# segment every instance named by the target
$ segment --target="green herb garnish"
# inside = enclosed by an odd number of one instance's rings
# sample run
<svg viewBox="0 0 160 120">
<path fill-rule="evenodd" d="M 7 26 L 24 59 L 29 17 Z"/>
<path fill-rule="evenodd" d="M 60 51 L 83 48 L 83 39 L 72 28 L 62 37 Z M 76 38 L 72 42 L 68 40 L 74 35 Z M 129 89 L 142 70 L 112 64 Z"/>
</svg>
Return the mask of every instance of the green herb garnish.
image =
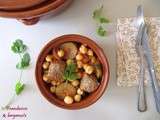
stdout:
<svg viewBox="0 0 160 120">
<path fill-rule="evenodd" d="M 97 30 L 97 34 L 100 36 L 105 36 L 106 34 L 106 30 L 103 30 L 105 29 L 101 26 L 99 26 Z"/>
<path fill-rule="evenodd" d="M 101 17 L 103 9 L 103 6 L 101 6 L 101 7 L 95 10 L 94 10 L 93 14 L 93 18 L 97 20 Z"/>
<path fill-rule="evenodd" d="M 8 104 L 3 107 L 2 108 L 2 109 L 6 109 L 9 108 L 10 104 L 13 102 L 14 98 L 20 94 L 21 94 L 24 89 L 25 85 L 22 81 L 22 76 L 23 70 L 29 66 L 30 64 L 30 56 L 28 52 L 27 51 L 27 47 L 23 42 L 22 40 L 18 39 L 14 41 L 11 47 L 11 49 L 14 53 L 18 54 L 20 58 L 20 63 L 19 61 L 16 65 L 16 68 L 20 70 L 20 75 L 18 81 L 16 82 L 15 89 L 15 93 L 11 98 L 8 103 Z"/>
<path fill-rule="evenodd" d="M 23 41 L 19 39 L 18 39 L 14 42 L 13 43 L 12 47 L 11 45 L 11 50 L 15 53 L 22 53 L 26 51 L 27 47 L 24 43 L 23 45 Z"/>
<path fill-rule="evenodd" d="M 30 61 L 30 57 L 29 53 L 26 52 L 27 48 L 27 47 L 23 42 L 22 40 L 18 39 L 14 42 L 13 41 L 13 46 L 12 44 L 11 49 L 14 53 L 19 54 L 20 58 L 20 62 L 17 63 L 16 68 L 19 69 L 23 69 L 29 66 Z"/>
<path fill-rule="evenodd" d="M 102 23 L 109 23 L 110 22 L 107 18 L 103 17 L 102 17 L 99 19 L 100 23 L 104 24 Z"/>
<path fill-rule="evenodd" d="M 29 66 L 30 62 L 30 57 L 29 53 L 25 53 L 21 59 L 21 60 L 18 64 L 17 62 L 16 68 L 19 69 L 23 69 Z"/>
<path fill-rule="evenodd" d="M 101 8 L 96 9 L 93 13 L 93 18 L 97 23 L 98 24 L 97 33 L 98 35 L 104 37 L 102 36 L 106 36 L 107 31 L 104 29 L 103 24 L 106 24 L 110 22 L 108 18 L 107 20 L 106 16 L 105 18 L 102 13 L 103 13 L 103 6 L 99 7 Z"/>
<path fill-rule="evenodd" d="M 22 84 L 19 80 L 16 84 L 15 89 L 16 95 L 18 95 L 23 91 L 25 84 Z"/>
<path fill-rule="evenodd" d="M 75 63 L 71 63 L 67 65 L 64 72 L 64 78 L 67 82 L 67 80 L 70 81 L 75 80 L 79 78 L 76 72 L 76 64 Z"/>
</svg>

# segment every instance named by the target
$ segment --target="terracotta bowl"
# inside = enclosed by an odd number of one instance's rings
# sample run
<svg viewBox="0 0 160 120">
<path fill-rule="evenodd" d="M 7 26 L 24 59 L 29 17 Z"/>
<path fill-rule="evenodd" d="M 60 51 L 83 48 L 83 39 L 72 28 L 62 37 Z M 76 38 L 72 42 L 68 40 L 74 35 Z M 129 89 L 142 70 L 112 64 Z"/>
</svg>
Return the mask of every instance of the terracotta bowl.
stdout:
<svg viewBox="0 0 160 120">
<path fill-rule="evenodd" d="M 47 15 L 53 15 L 58 13 L 65 9 L 73 0 L 33 0 L 36 1 L 31 4 L 28 4 L 24 6 L 23 7 L 22 2 L 19 2 L 19 4 L 15 2 L 16 5 L 15 6 L 12 2 L 12 5 L 9 1 L 7 5 L 7 1 L 4 5 L 3 1 L 0 5 L 0 15 L 1 17 L 12 18 L 20 20 L 22 22 L 27 25 L 32 25 L 37 23 L 42 16 Z M 16 0 L 17 2 L 21 0 Z M 25 1 L 27 2 L 27 0 L 22 0 Z M 25 6 L 29 5 L 28 6 L 28 7 Z M 37 3 L 40 2 L 39 4 Z"/>
<path fill-rule="evenodd" d="M 59 107 L 67 109 L 79 109 L 87 107 L 94 103 L 101 97 L 105 90 L 108 84 L 109 78 L 109 65 L 107 60 L 103 51 L 95 42 L 88 38 L 80 35 L 70 34 L 72 35 L 64 35 L 60 37 L 56 38 L 51 41 L 46 45 L 45 46 L 40 53 L 38 58 L 37 60 L 35 72 L 36 81 L 39 89 L 43 96 L 51 103 Z M 61 44 L 65 42 L 70 42 L 68 41 L 76 42 L 84 44 L 87 44 L 95 53 L 99 59 L 102 65 L 103 74 L 102 79 L 99 86 L 97 90 L 92 93 L 88 94 L 90 95 L 88 96 L 80 101 L 81 102 L 71 104 L 69 105 L 65 104 L 64 101 L 61 100 L 56 97 L 56 95 L 52 94 L 49 89 L 49 87 L 42 79 L 42 74 L 43 70 L 42 65 L 45 58 L 50 51 L 52 51 L 53 48 L 55 48 Z"/>
</svg>

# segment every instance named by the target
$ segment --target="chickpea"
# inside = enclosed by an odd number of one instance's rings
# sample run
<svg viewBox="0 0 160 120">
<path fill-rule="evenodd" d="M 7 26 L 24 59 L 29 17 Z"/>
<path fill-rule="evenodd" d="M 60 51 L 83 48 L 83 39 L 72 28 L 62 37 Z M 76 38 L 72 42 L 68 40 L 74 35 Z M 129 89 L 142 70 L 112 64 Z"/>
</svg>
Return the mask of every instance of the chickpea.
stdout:
<svg viewBox="0 0 160 120">
<path fill-rule="evenodd" d="M 42 66 L 43 66 L 43 69 L 48 69 L 49 65 L 49 62 L 44 62 Z"/>
<path fill-rule="evenodd" d="M 91 63 L 94 64 L 96 63 L 96 58 L 93 56 L 91 59 Z"/>
<path fill-rule="evenodd" d="M 57 84 L 57 82 L 55 81 L 51 81 L 51 84 L 54 86 L 58 85 Z"/>
<path fill-rule="evenodd" d="M 89 56 L 93 56 L 93 52 L 90 48 L 87 53 Z"/>
<path fill-rule="evenodd" d="M 69 59 L 66 61 L 67 65 L 68 65 L 74 62 L 73 61 L 72 59 Z"/>
<path fill-rule="evenodd" d="M 81 47 L 79 49 L 81 53 L 86 54 L 88 50 L 87 49 L 84 45 L 81 45 Z"/>
<path fill-rule="evenodd" d="M 72 104 L 73 102 L 73 98 L 69 96 L 65 96 L 64 101 L 66 104 Z"/>
<path fill-rule="evenodd" d="M 89 65 L 89 66 L 86 67 L 85 72 L 89 74 L 92 74 L 94 70 L 94 67 Z"/>
<path fill-rule="evenodd" d="M 83 69 L 86 70 L 86 68 L 90 65 L 86 64 L 83 64 Z"/>
<path fill-rule="evenodd" d="M 59 57 L 63 57 L 64 55 L 64 51 L 62 49 L 57 52 L 57 53 Z"/>
<path fill-rule="evenodd" d="M 81 98 L 81 95 L 78 95 L 78 94 L 74 96 L 74 100 L 77 102 L 80 102 Z"/>
<path fill-rule="evenodd" d="M 61 82 L 57 82 L 56 84 L 57 86 L 61 84 Z"/>
<path fill-rule="evenodd" d="M 49 82 L 49 80 L 46 74 L 43 75 L 43 79 L 45 82 Z"/>
<path fill-rule="evenodd" d="M 102 76 L 102 70 L 98 68 L 97 70 L 96 68 L 96 74 L 97 78 L 101 78 Z"/>
<path fill-rule="evenodd" d="M 53 93 L 55 93 L 56 89 L 55 85 L 54 87 L 53 85 L 51 88 L 50 86 L 50 91 Z"/>
<path fill-rule="evenodd" d="M 47 55 L 47 57 L 45 58 L 47 62 L 52 62 L 52 60 L 53 56 L 51 55 Z"/>
<path fill-rule="evenodd" d="M 80 54 L 79 53 L 76 57 L 76 60 L 80 60 L 79 61 L 83 59 L 83 56 Z"/>
<path fill-rule="evenodd" d="M 73 86 L 76 87 L 79 85 L 79 80 L 73 80 L 72 83 Z"/>
<path fill-rule="evenodd" d="M 82 68 L 83 66 L 83 65 L 82 61 L 77 61 L 77 66 L 78 68 Z"/>
<path fill-rule="evenodd" d="M 83 90 L 82 90 L 79 88 L 78 87 L 77 94 L 82 95 L 83 95 L 84 91 L 83 93 Z"/>
</svg>

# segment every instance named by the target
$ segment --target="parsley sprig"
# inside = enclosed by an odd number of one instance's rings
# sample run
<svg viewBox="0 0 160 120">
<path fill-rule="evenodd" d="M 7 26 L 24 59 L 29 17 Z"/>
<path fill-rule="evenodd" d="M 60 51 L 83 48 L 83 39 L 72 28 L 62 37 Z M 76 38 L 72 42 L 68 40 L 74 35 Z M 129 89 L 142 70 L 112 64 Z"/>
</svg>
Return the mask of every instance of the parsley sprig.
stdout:
<svg viewBox="0 0 160 120">
<path fill-rule="evenodd" d="M 110 22 L 108 18 L 107 20 L 106 16 L 105 18 L 102 13 L 103 13 L 103 6 L 101 6 L 101 7 L 95 10 L 94 9 L 93 15 L 93 19 L 97 22 L 98 26 L 97 30 L 97 34 L 102 37 L 105 36 L 106 36 L 107 32 L 104 28 L 104 26 L 103 28 L 104 24 L 106 24 Z"/>
<path fill-rule="evenodd" d="M 76 64 L 75 63 L 71 63 L 67 65 L 64 72 L 64 78 L 66 81 L 70 81 L 78 79 L 78 76 L 76 72 Z"/>
<path fill-rule="evenodd" d="M 19 55 L 20 59 L 20 60 L 16 65 L 16 67 L 19 71 L 20 69 L 20 74 L 19 78 L 16 83 L 15 86 L 15 91 L 14 95 L 13 95 L 8 103 L 8 104 L 1 108 L 3 109 L 7 109 L 10 105 L 16 96 L 20 95 L 24 89 L 25 87 L 25 85 L 22 81 L 22 76 L 23 70 L 27 68 L 28 66 L 29 68 L 30 62 L 30 56 L 28 52 L 27 51 L 27 47 L 23 42 L 22 40 L 18 39 L 14 41 L 11 47 L 11 49 L 14 53 Z"/>
<path fill-rule="evenodd" d="M 29 66 L 30 61 L 30 57 L 29 53 L 24 53 L 26 54 L 22 54 L 24 55 L 19 57 L 21 58 L 20 62 L 17 63 L 16 68 L 19 69 L 24 69 Z"/>
<path fill-rule="evenodd" d="M 11 45 L 11 50 L 15 53 L 16 53 L 20 54 L 25 52 L 27 48 L 27 47 L 24 43 L 23 45 L 23 41 L 19 39 L 18 39 L 14 42 L 13 43 L 12 47 Z"/>
<path fill-rule="evenodd" d="M 12 44 L 11 49 L 12 51 L 20 56 L 20 61 L 17 63 L 16 68 L 19 69 L 24 69 L 29 66 L 30 61 L 30 57 L 29 53 L 26 52 L 27 48 L 27 47 L 23 42 L 22 40 L 18 39 L 14 42 L 13 41 L 13 46 Z"/>
<path fill-rule="evenodd" d="M 105 36 L 106 34 L 106 30 L 101 26 L 99 26 L 97 30 L 97 34 L 100 36 Z"/>
</svg>

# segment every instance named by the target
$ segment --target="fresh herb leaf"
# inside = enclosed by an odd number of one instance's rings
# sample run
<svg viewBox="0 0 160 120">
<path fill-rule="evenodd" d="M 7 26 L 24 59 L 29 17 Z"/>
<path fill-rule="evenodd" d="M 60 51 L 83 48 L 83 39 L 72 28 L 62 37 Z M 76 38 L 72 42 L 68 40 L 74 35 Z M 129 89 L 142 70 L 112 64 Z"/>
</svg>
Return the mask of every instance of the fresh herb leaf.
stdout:
<svg viewBox="0 0 160 120">
<path fill-rule="evenodd" d="M 103 24 L 106 24 L 110 22 L 109 19 L 108 19 L 102 15 L 103 10 L 103 6 L 99 7 L 101 8 L 95 10 L 93 13 L 93 19 L 95 19 L 98 24 L 99 27 L 97 29 L 97 33 L 98 35 L 104 37 L 102 36 L 106 36 L 107 31 L 103 28 Z"/>
<path fill-rule="evenodd" d="M 64 74 L 64 79 L 67 80 L 71 81 L 74 80 L 78 79 L 78 76 L 76 72 L 76 64 L 72 63 L 70 65 L 69 63 L 65 69 Z"/>
<path fill-rule="evenodd" d="M 100 18 L 103 10 L 103 6 L 101 6 L 101 7 L 95 10 L 94 10 L 93 14 L 93 18 L 97 20 L 98 19 Z"/>
<path fill-rule="evenodd" d="M 102 36 L 106 36 L 106 32 L 107 33 L 105 29 L 101 26 L 99 26 L 97 30 L 97 33 L 98 35 L 104 37 Z"/>
<path fill-rule="evenodd" d="M 77 74 L 77 73 L 72 74 L 74 73 L 72 73 L 68 79 L 70 81 L 78 79 L 79 77 Z"/>
<path fill-rule="evenodd" d="M 15 88 L 16 95 L 18 95 L 24 90 L 25 84 L 22 84 L 20 81 L 16 83 Z"/>
<path fill-rule="evenodd" d="M 109 23 L 109 19 L 108 19 L 102 15 L 103 10 L 103 6 L 99 7 L 101 8 L 95 10 L 93 13 L 93 18 L 97 21 L 102 24 L 103 23 Z"/>
<path fill-rule="evenodd" d="M 101 24 L 105 23 L 109 23 L 110 22 L 109 19 L 105 18 L 106 17 L 101 17 L 99 20 Z"/>
<path fill-rule="evenodd" d="M 16 96 L 17 95 L 22 94 L 20 93 L 24 90 L 25 84 L 23 84 L 19 81 L 22 81 L 21 78 L 22 80 L 22 73 L 23 69 L 29 66 L 30 64 L 30 57 L 29 53 L 26 52 L 27 48 L 27 47 L 23 42 L 22 40 L 18 39 L 16 41 L 15 39 L 15 43 L 14 41 L 11 47 L 11 50 L 15 53 L 19 55 L 20 59 L 20 61 L 16 66 L 16 68 L 21 70 L 20 77 L 19 75 L 19 80 L 16 84 L 15 87 L 15 93 L 11 98 L 7 104 L 3 107 L 1 108 L 6 109 L 12 104 L 13 101 Z"/>
<path fill-rule="evenodd" d="M 29 66 L 30 64 L 30 55 L 27 53 L 25 53 L 22 58 L 21 60 L 16 66 L 17 69 L 23 69 Z"/>
<path fill-rule="evenodd" d="M 13 43 L 12 47 L 11 45 L 11 50 L 15 53 L 22 53 L 26 51 L 27 47 L 24 43 L 23 45 L 23 41 L 19 39 L 18 39 L 14 42 Z"/>
</svg>

